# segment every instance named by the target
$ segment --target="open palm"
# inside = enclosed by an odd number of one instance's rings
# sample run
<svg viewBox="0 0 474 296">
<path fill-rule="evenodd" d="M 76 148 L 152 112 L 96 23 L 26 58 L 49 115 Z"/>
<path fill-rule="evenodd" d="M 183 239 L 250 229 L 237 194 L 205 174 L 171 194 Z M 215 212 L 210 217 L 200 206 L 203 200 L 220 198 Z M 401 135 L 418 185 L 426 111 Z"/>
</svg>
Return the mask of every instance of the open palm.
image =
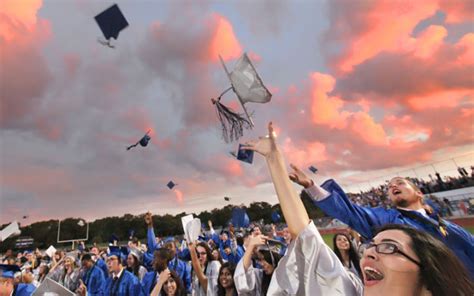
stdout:
<svg viewBox="0 0 474 296">
<path fill-rule="evenodd" d="M 264 137 L 260 137 L 258 140 L 250 141 L 244 144 L 243 148 L 248 150 L 252 150 L 264 156 L 266 156 L 270 153 L 277 150 L 277 147 L 275 141 L 275 137 L 272 123 L 271 121 L 268 125 L 268 136 Z"/>
</svg>

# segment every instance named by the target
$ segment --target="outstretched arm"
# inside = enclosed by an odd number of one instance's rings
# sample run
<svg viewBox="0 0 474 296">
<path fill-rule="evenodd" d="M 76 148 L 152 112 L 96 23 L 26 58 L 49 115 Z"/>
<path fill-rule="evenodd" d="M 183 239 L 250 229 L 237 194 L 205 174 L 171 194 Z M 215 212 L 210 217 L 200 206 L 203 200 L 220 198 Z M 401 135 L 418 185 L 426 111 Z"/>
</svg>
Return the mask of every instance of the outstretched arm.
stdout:
<svg viewBox="0 0 474 296">
<path fill-rule="evenodd" d="M 199 260 L 197 256 L 195 244 L 193 243 L 189 243 L 189 247 L 191 259 L 192 266 L 195 272 L 200 284 L 205 292 L 206 290 L 207 292 L 208 280 L 200 264 Z"/>
<path fill-rule="evenodd" d="M 148 211 L 145 215 L 145 222 L 147 225 L 147 244 L 148 250 L 152 253 L 153 253 L 157 246 L 156 239 L 154 231 L 152 216 L 153 215 L 149 212 Z"/>
<path fill-rule="evenodd" d="M 244 145 L 246 149 L 253 150 L 264 156 L 266 160 L 274 185 L 280 204 L 281 208 L 291 234 L 295 238 L 300 232 L 306 228 L 310 221 L 308 215 L 300 198 L 292 186 L 288 177 L 288 173 L 286 168 L 284 159 L 276 144 L 272 122 L 268 123 L 268 136 L 255 141 L 249 142 Z"/>
</svg>

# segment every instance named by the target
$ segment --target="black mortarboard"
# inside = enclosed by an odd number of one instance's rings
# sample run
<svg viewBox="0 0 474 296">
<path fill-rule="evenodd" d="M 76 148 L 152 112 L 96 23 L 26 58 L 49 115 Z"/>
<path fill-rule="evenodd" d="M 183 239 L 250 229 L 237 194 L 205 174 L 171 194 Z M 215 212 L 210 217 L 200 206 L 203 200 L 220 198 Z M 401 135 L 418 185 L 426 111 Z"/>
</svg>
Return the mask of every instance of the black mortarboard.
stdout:
<svg viewBox="0 0 474 296">
<path fill-rule="evenodd" d="M 318 170 L 316 167 L 312 166 L 311 165 L 308 169 L 313 173 L 316 173 Z"/>
<path fill-rule="evenodd" d="M 149 134 L 151 131 L 152 130 L 148 130 L 146 134 L 137 142 L 134 144 L 127 147 L 127 150 L 129 150 L 134 147 L 136 147 L 139 143 L 142 147 L 146 147 L 151 139 L 151 136 L 150 138 Z"/>
<path fill-rule="evenodd" d="M 172 181 L 169 181 L 166 186 L 170 189 L 170 190 L 174 188 L 174 186 L 178 185 L 176 184 Z"/>
<path fill-rule="evenodd" d="M 122 13 L 119 8 L 117 4 L 113 5 L 96 16 L 95 15 L 95 19 L 101 30 L 106 40 L 109 42 L 111 38 L 117 39 L 120 32 L 129 25 L 127 21 Z M 105 43 L 105 44 L 110 46 L 110 43 Z"/>
<path fill-rule="evenodd" d="M 224 197 L 224 200 L 229 201 L 230 201 L 230 198 L 228 197 Z"/>
<path fill-rule="evenodd" d="M 248 150 L 242 149 L 243 144 L 239 144 L 239 148 L 237 156 L 237 159 L 247 163 L 252 164 L 253 160 L 254 152 L 253 150 Z"/>
</svg>

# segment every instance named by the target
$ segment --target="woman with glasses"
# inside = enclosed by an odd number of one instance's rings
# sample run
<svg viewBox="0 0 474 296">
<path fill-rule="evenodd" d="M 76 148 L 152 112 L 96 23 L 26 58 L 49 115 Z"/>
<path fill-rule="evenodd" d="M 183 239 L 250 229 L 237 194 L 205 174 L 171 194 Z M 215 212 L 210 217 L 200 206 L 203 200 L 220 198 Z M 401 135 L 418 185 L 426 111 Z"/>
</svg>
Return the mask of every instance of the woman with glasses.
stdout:
<svg viewBox="0 0 474 296">
<path fill-rule="evenodd" d="M 474 289 L 468 273 L 458 259 L 444 244 L 425 233 L 402 225 L 390 225 L 382 229 L 364 249 L 361 264 L 364 284 L 351 278 L 338 258 L 325 243 L 315 226 L 310 220 L 304 206 L 289 181 L 284 159 L 276 144 L 272 123 L 268 127 L 268 136 L 246 144 L 244 148 L 256 151 L 265 157 L 284 216 L 293 239 L 286 254 L 281 260 L 273 275 L 267 295 L 281 294 L 292 295 L 388 295 L 393 296 L 404 295 L 474 295 Z"/>
<path fill-rule="evenodd" d="M 455 255 L 446 245 L 429 234 L 418 230 L 406 225 L 398 224 L 388 224 L 379 229 L 378 233 L 370 243 L 360 245 L 360 251 L 364 253 L 361 262 L 361 268 L 363 272 L 364 284 L 364 295 L 403 295 L 431 295 L 435 296 L 450 295 L 474 295 L 474 287 L 467 270 Z"/>
<path fill-rule="evenodd" d="M 195 296 L 204 296 L 202 295 L 212 296 L 217 295 L 218 289 L 218 280 L 219 270 L 221 265 L 219 261 L 213 260 L 211 251 L 208 245 L 203 242 L 189 244 L 189 249 L 191 257 L 192 265 L 194 272 L 192 284 L 193 294 Z"/>
</svg>

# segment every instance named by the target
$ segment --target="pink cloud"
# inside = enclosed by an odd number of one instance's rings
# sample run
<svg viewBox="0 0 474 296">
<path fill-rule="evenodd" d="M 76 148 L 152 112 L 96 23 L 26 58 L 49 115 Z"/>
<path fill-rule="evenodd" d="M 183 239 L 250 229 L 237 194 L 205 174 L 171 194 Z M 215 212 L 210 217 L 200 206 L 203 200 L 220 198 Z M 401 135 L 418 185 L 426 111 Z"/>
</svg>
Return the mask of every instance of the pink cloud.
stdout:
<svg viewBox="0 0 474 296">
<path fill-rule="evenodd" d="M 312 114 L 312 119 L 315 124 L 323 124 L 328 126 L 331 128 L 336 128 L 340 129 L 346 127 L 349 114 L 348 112 L 341 112 L 341 108 L 344 106 L 344 102 L 338 97 L 327 95 L 334 89 L 335 83 L 335 79 L 330 75 L 319 73 L 313 73 L 311 76 L 311 84 L 312 82 L 311 90 L 312 104 L 311 108 Z"/>
<path fill-rule="evenodd" d="M 351 6 L 345 1 L 330 1 L 330 25 L 326 35 L 326 41 L 341 45 L 341 52 L 332 58 L 332 64 L 339 72 L 346 73 L 352 71 L 355 66 L 364 62 L 383 52 L 389 52 L 400 48 L 413 47 L 419 56 L 428 57 L 441 44 L 441 40 L 446 36 L 446 30 L 440 26 L 432 26 L 421 35 L 418 43 L 414 44 L 411 36 L 418 23 L 432 16 L 439 10 L 446 13 L 446 23 L 458 23 L 473 21 L 473 5 L 467 1 L 433 0 L 422 1 L 384 0 L 361 3 L 356 1 Z"/>
<path fill-rule="evenodd" d="M 220 59 L 218 59 L 219 54 L 225 60 L 234 59 L 239 57 L 242 53 L 242 49 L 240 44 L 234 33 L 233 28 L 230 22 L 224 17 L 218 14 L 214 13 L 212 16 L 212 25 L 213 35 L 209 45 L 209 53 L 210 59 L 216 62 Z"/>
<path fill-rule="evenodd" d="M 41 98 L 51 81 L 51 75 L 47 65 L 41 54 L 41 47 L 51 38 L 51 29 L 48 21 L 37 18 L 36 14 L 42 5 L 42 1 L 10 1 L 3 1 L 0 7 L 0 76 L 2 81 L 1 90 L 0 127 L 7 128 L 35 128 L 42 129 L 43 121 L 35 119 L 42 103 Z M 39 123 L 39 127 L 35 127 L 35 123 Z"/>
</svg>

